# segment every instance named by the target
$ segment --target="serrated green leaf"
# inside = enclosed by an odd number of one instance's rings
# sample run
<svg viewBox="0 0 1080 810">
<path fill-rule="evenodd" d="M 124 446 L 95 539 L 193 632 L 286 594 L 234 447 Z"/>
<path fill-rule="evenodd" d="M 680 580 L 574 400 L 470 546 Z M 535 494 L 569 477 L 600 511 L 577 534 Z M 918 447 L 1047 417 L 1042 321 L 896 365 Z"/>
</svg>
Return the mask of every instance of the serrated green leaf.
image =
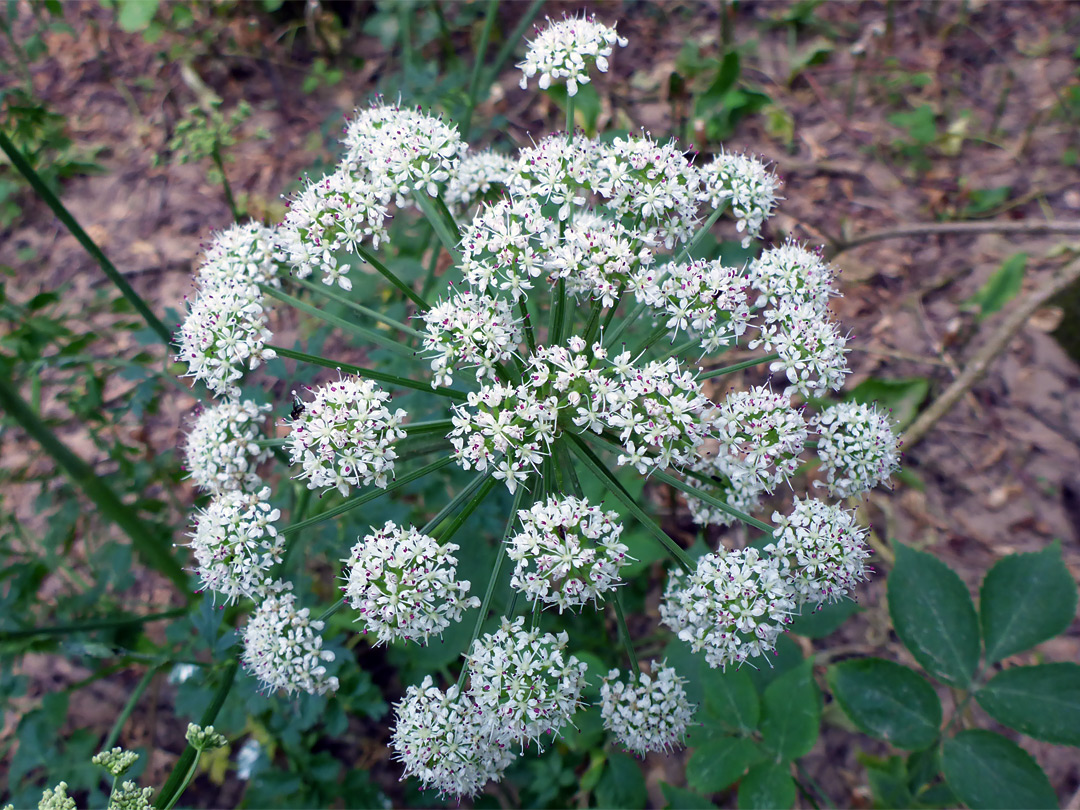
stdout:
<svg viewBox="0 0 1080 810">
<path fill-rule="evenodd" d="M 786 762 L 768 762 L 755 765 L 740 782 L 737 798 L 737 805 L 740 810 L 766 810 L 770 809 L 785 810 L 794 804 L 796 796 L 796 786 L 789 772 L 790 765 Z"/>
<path fill-rule="evenodd" d="M 1062 560 L 1060 542 L 1055 542 L 1041 552 L 1007 556 L 993 566 L 984 579 L 980 593 L 980 615 L 987 660 L 992 663 L 1032 647 L 1066 630 L 1075 616 L 1077 605 L 1077 586 Z"/>
<path fill-rule="evenodd" d="M 760 716 L 760 706 L 757 691 L 745 668 L 725 672 L 709 669 L 703 673 L 702 678 L 705 699 L 705 720 L 707 724 L 715 723 L 731 729 L 751 731 L 757 727 Z"/>
<path fill-rule="evenodd" d="M 980 641 L 977 615 L 965 585 L 949 567 L 931 554 L 917 551 L 898 543 L 895 547 L 896 562 L 887 582 L 889 610 L 896 633 L 922 666 L 946 683 L 965 688 L 969 686 L 980 656 Z"/>
<path fill-rule="evenodd" d="M 760 725 L 764 747 L 783 759 L 796 759 L 810 751 L 818 737 L 821 711 L 820 693 L 812 675 L 812 661 L 807 660 L 770 684 L 764 692 L 762 717 Z"/>
<path fill-rule="evenodd" d="M 851 390 L 847 398 L 852 401 L 864 404 L 878 403 L 881 407 L 888 409 L 898 429 L 904 428 L 914 420 L 919 408 L 929 392 L 930 382 L 925 378 L 887 379 L 870 377 Z"/>
<path fill-rule="evenodd" d="M 1033 738 L 1057 744 L 1080 746 L 1080 665 L 1073 663 L 1052 663 L 1042 665 L 1016 668 L 1000 672 L 976 694 L 977 701 L 994 719 Z"/>
<path fill-rule="evenodd" d="M 1037 763 L 1026 751 L 1002 736 L 985 730 L 975 729 L 963 731 L 945 742 L 943 753 L 943 772 L 948 783 L 959 799 L 974 810 L 1013 810 L 1017 808 L 1057 808 L 1057 797 L 1045 774 Z"/>
<path fill-rule="evenodd" d="M 660 785 L 662 793 L 666 801 L 665 808 L 672 810 L 699 810 L 703 808 L 716 807 L 713 803 L 693 791 L 671 785 L 661 781 Z"/>
<path fill-rule="evenodd" d="M 1000 310 L 1021 291 L 1026 265 L 1027 253 L 1017 253 L 1008 258 L 968 302 L 978 307 L 980 320 Z"/>
<path fill-rule="evenodd" d="M 694 749 L 686 767 L 686 778 L 690 787 L 703 794 L 711 794 L 726 789 L 744 775 L 747 769 L 763 759 L 764 755 L 758 746 L 750 739 L 737 737 L 724 737 L 708 740 Z"/>
<path fill-rule="evenodd" d="M 644 806 L 648 798 L 645 781 L 640 765 L 628 755 L 613 750 L 609 755 L 607 764 L 596 788 L 596 798 L 599 806 L 613 808 L 635 808 Z"/>
<path fill-rule="evenodd" d="M 828 670 L 828 684 L 847 716 L 864 732 L 904 749 L 917 750 L 929 747 L 937 738 L 942 718 L 941 704 L 933 688 L 922 678 L 907 667 L 879 658 L 868 658 L 841 662 Z"/>
</svg>

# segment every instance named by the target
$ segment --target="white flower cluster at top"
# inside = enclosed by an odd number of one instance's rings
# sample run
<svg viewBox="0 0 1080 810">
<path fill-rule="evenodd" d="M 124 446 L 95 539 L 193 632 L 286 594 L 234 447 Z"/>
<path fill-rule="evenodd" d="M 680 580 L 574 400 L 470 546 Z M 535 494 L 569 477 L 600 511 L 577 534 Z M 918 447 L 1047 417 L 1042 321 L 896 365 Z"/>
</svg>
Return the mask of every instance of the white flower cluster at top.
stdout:
<svg viewBox="0 0 1080 810">
<path fill-rule="evenodd" d="M 584 499 L 569 496 L 562 498 L 551 497 L 517 513 L 522 527 L 510 540 L 507 555 L 516 564 L 510 586 L 519 590 L 532 600 L 557 606 L 561 612 L 566 608 L 578 607 L 592 601 L 599 606 L 601 595 L 619 585 L 619 570 L 631 562 L 627 546 L 618 540 L 623 528 L 616 512 L 604 512 Z"/>
<path fill-rule="evenodd" d="M 401 409 L 392 412 L 385 406 L 391 396 L 372 381 L 346 377 L 314 389 L 311 402 L 298 402 L 303 411 L 290 422 L 291 431 L 287 440 L 291 463 L 302 468 L 296 477 L 308 481 L 308 489 L 335 488 L 343 495 L 348 495 L 351 487 L 365 486 L 374 482 L 376 486 L 385 488 L 394 471 L 396 455 L 392 445 L 407 435 L 401 424 L 407 414 Z"/>
<path fill-rule="evenodd" d="M 344 159 L 324 176 L 308 179 L 277 228 L 243 224 L 216 236 L 198 275 L 198 291 L 179 334 L 179 360 L 222 401 L 200 415 L 185 445 L 192 479 L 214 496 L 195 524 L 190 543 L 201 583 L 229 602 L 250 597 L 256 606 L 243 631 L 243 662 L 266 689 L 323 694 L 337 689 L 322 628 L 282 579 L 285 540 L 324 515 L 278 530 L 279 513 L 257 472 L 272 445 L 284 443 L 295 478 L 348 499 L 360 486 L 392 489 L 406 415 L 370 377 L 450 402 L 450 418 L 415 426 L 415 434 L 444 431 L 452 460 L 477 476 L 438 520 L 471 499 L 443 533 L 390 522 L 358 539 L 345 561 L 344 601 L 374 643 L 428 643 L 476 607 L 482 608 L 457 686 L 443 687 L 429 676 L 398 701 L 391 745 L 406 774 L 449 797 L 474 796 L 531 744 L 564 732 L 583 703 L 586 670 L 567 633 L 545 632 L 546 606 L 577 610 L 614 600 L 631 561 L 618 514 L 590 503 L 578 491 L 578 460 L 638 517 L 643 517 L 606 463 L 680 486 L 697 525 L 765 524 L 757 519 L 766 496 L 790 485 L 814 446 L 829 497 L 850 498 L 888 481 L 900 459 L 889 419 L 866 405 L 815 405 L 841 388 L 847 375 L 846 336 L 830 314 L 836 271 L 815 251 L 791 241 L 763 249 L 747 264 L 702 257 L 705 233 L 726 211 L 744 248 L 759 239 L 780 198 L 780 178 L 755 156 L 724 152 L 693 161 L 673 142 L 657 142 L 647 132 L 604 140 L 573 131 L 539 138 L 515 154 L 468 151 L 455 126 L 433 115 L 378 100 L 347 124 Z M 772 535 L 737 551 L 722 547 L 692 562 L 673 541 L 664 544 L 685 569 L 670 575 L 660 606 L 661 620 L 713 667 L 735 666 L 771 651 L 796 614 L 850 594 L 867 573 L 866 530 L 840 506 L 797 496 L 789 510 L 772 514 Z M 421 331 L 355 303 L 349 311 L 379 320 L 379 342 L 399 341 L 431 371 L 421 380 L 394 369 L 365 370 L 321 385 L 296 403 L 285 440 L 259 440 L 268 408 L 239 397 L 242 376 L 274 355 L 263 292 L 280 284 L 284 265 L 304 294 L 325 284 L 351 290 L 354 268 L 371 268 L 394 282 Z M 662 661 L 622 681 L 614 669 L 600 685 L 603 724 L 624 747 L 638 755 L 679 746 L 693 717 L 682 677 Z M 500 579 L 491 579 L 483 604 L 457 572 L 474 558 L 449 540 L 493 485 L 501 480 L 519 505 L 506 528 L 495 571 L 509 558 L 514 602 L 493 633 L 480 634 Z M 563 82 L 572 97 L 625 41 L 593 17 L 550 23 L 532 42 L 521 68 L 544 88 Z M 389 217 L 411 229 L 418 208 L 439 240 L 425 284 L 413 284 L 373 254 L 389 241 Z M 735 346 L 756 351 L 755 358 L 706 373 L 686 361 Z M 706 380 L 757 364 L 757 383 L 724 392 Z M 535 605 L 531 625 L 513 609 L 519 596 Z M 326 295 L 349 306 L 345 292 Z M 428 298 L 435 281 L 446 291 Z"/>
</svg>

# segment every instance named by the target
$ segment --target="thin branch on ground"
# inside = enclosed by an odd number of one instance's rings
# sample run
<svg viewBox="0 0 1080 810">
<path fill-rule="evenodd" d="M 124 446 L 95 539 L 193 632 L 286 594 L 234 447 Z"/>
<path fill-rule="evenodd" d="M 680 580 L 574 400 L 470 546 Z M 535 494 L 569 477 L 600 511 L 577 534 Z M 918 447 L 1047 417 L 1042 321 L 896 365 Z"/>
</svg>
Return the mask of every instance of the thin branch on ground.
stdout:
<svg viewBox="0 0 1080 810">
<path fill-rule="evenodd" d="M 970 221 L 937 223 L 910 223 L 877 230 L 854 236 L 848 240 L 834 239 L 825 252 L 827 258 L 832 258 L 841 253 L 856 247 L 876 241 L 917 236 L 954 235 L 973 235 L 992 234 L 1032 236 L 1046 234 L 1063 234 L 1080 236 L 1080 221 L 1012 221 L 987 220 L 974 222 Z"/>
</svg>

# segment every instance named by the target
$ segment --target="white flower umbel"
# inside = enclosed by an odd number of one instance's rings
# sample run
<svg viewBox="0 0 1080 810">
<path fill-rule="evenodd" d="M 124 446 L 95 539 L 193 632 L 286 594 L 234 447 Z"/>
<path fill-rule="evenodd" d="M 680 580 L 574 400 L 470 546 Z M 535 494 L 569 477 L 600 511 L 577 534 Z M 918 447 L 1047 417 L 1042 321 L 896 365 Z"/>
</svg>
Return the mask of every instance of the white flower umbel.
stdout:
<svg viewBox="0 0 1080 810">
<path fill-rule="evenodd" d="M 782 372 L 789 383 L 784 394 L 790 396 L 797 393 L 803 397 L 820 396 L 830 390 L 840 390 L 848 373 L 846 339 L 837 324 L 829 319 L 827 311 L 816 311 L 808 304 L 783 301 L 778 308 L 766 311 L 759 335 L 747 343 L 750 349 L 760 348 L 780 355 L 770 366 L 772 373 Z"/>
<path fill-rule="evenodd" d="M 729 474 L 738 477 L 745 475 L 754 476 L 768 492 L 792 475 L 800 465 L 799 455 L 803 451 L 807 437 L 807 424 L 800 411 L 792 408 L 788 396 L 775 393 L 765 386 L 757 386 L 745 391 L 733 392 L 718 407 L 715 418 L 716 434 L 723 448 L 742 465 L 730 468 Z"/>
<path fill-rule="evenodd" d="M 515 173 L 511 180 L 511 194 L 516 197 L 534 199 L 540 203 L 559 206 L 557 218 L 561 221 L 567 221 L 575 207 L 582 207 L 594 192 L 598 176 L 596 164 L 603 152 L 598 142 L 580 135 L 569 138 L 561 134 L 553 134 L 543 138 L 532 147 L 520 149 Z"/>
<path fill-rule="evenodd" d="M 568 17 L 556 23 L 547 18 L 548 26 L 538 30 L 535 38 L 530 42 L 525 61 L 516 66 L 524 72 L 520 84 L 522 90 L 528 86 L 528 79 L 539 74 L 539 88 L 546 89 L 554 83 L 566 82 L 568 96 L 576 96 L 580 85 L 590 83 L 589 69 L 594 65 L 601 72 L 607 72 L 609 58 L 616 44 L 625 48 L 627 40 L 617 35 L 614 25 L 610 27 L 596 21 L 594 16 Z"/>
<path fill-rule="evenodd" d="M 868 570 L 865 563 L 871 553 L 865 542 L 869 530 L 858 525 L 854 512 L 817 500 L 796 498 L 789 514 L 773 513 L 775 542 L 764 549 L 783 559 L 792 582 L 798 605 L 837 601 L 854 590 L 858 582 L 866 579 Z"/>
<path fill-rule="evenodd" d="M 670 628 L 697 653 L 703 651 L 709 667 L 724 669 L 773 650 L 780 635 L 796 611 L 795 592 L 779 560 L 765 556 L 752 547 L 733 551 L 721 550 L 701 557 L 694 573 L 675 572 L 671 576 L 660 607 L 661 622 Z"/>
<path fill-rule="evenodd" d="M 385 221 L 391 192 L 366 177 L 359 175 L 348 166 L 343 166 L 334 172 L 308 184 L 289 204 L 289 209 L 277 234 L 278 251 L 276 257 L 290 266 L 298 278 L 305 278 L 316 272 L 321 272 L 323 283 L 349 290 L 353 286 L 347 274 L 352 266 L 348 260 L 341 261 L 339 253 L 356 254 L 357 247 L 366 242 L 376 249 L 386 237 Z"/>
<path fill-rule="evenodd" d="M 466 657 L 470 678 L 469 696 L 482 711 L 491 739 L 503 744 L 519 743 L 523 749 L 528 741 L 535 740 L 539 747 L 543 734 L 557 735 L 582 704 L 581 694 L 585 684 L 586 664 L 566 652 L 569 640 L 566 631 L 557 635 L 524 629 L 524 617 L 519 617 L 512 623 L 505 619 L 499 630 L 476 640 Z"/>
<path fill-rule="evenodd" d="M 586 210 L 576 216 L 559 241 L 548 253 L 545 263 L 553 279 L 565 279 L 566 290 L 570 293 L 599 299 L 604 307 L 611 307 L 618 301 L 622 292 L 630 287 L 631 278 L 651 271 L 654 263 L 653 252 L 641 242 L 640 236 L 614 221 L 607 221 Z"/>
<path fill-rule="evenodd" d="M 830 495 L 841 498 L 862 494 L 887 481 L 900 467 L 898 440 L 892 429 L 889 418 L 877 411 L 876 406 L 846 401 L 829 407 L 814 419 L 812 424 L 818 432 L 817 453 L 827 474 L 827 483 Z"/>
<path fill-rule="evenodd" d="M 612 590 L 619 584 L 620 569 L 632 561 L 627 546 L 618 541 L 623 528 L 617 512 L 605 512 L 583 499 L 567 496 L 549 498 L 517 513 L 522 527 L 509 541 L 507 555 L 516 565 L 511 580 L 511 587 L 518 589 L 533 601 L 558 606 L 560 613 L 565 609 L 579 607 L 591 601 L 598 604 L 602 594 Z"/>
<path fill-rule="evenodd" d="M 541 215 L 539 203 L 530 198 L 503 199 L 494 204 L 481 208 L 464 234 L 461 245 L 462 255 L 462 272 L 467 282 L 482 294 L 490 289 L 508 291 L 514 299 L 525 297 L 533 286 L 532 280 L 541 274 L 544 264 L 544 256 L 557 239 L 557 232 L 550 221 Z"/>
<path fill-rule="evenodd" d="M 256 472 L 257 467 L 271 455 L 270 449 L 260 449 L 256 441 L 260 436 L 260 428 L 265 422 L 270 405 L 260 406 L 251 400 L 239 401 L 230 400 L 216 404 L 203 410 L 197 417 L 184 445 L 186 464 L 190 476 L 197 486 L 213 494 L 237 489 L 250 491 L 260 486 L 261 480 Z"/>
<path fill-rule="evenodd" d="M 721 152 L 714 159 L 698 168 L 702 188 L 699 199 L 707 203 L 714 209 L 725 203 L 730 203 L 732 212 L 736 218 L 738 232 L 745 234 L 742 243 L 743 248 L 749 247 L 752 241 L 759 238 L 762 225 L 771 216 L 779 198 L 776 193 L 782 182 L 761 160 L 742 154 Z"/>
<path fill-rule="evenodd" d="M 256 369 L 261 363 L 277 356 L 273 350 L 266 348 L 266 342 L 273 336 L 268 328 L 262 293 L 248 284 L 224 283 L 199 292 L 191 303 L 188 314 L 180 329 L 177 360 L 187 364 L 188 370 L 185 375 L 203 381 L 216 396 L 239 397 L 240 389 L 236 382 L 242 378 L 245 369 Z"/>
<path fill-rule="evenodd" d="M 201 586 L 223 596 L 228 604 L 239 598 L 252 597 L 267 581 L 272 567 L 281 560 L 284 550 L 283 540 L 272 523 L 280 518 L 280 511 L 269 503 L 271 492 L 268 486 L 255 493 L 247 493 L 237 490 L 225 492 L 213 498 L 207 507 L 197 515 L 189 546 L 194 554 Z"/>
<path fill-rule="evenodd" d="M 407 435 L 401 424 L 407 414 L 401 409 L 391 412 L 386 406 L 391 396 L 372 381 L 354 377 L 344 377 L 313 390 L 313 401 L 302 403 L 303 411 L 289 423 L 291 428 L 288 443 L 291 465 L 301 465 L 302 471 L 296 478 L 308 481 L 308 489 L 335 488 L 345 497 L 352 487 L 366 486 L 374 482 L 377 487 L 385 488 L 394 473 L 396 454 L 393 444 Z"/>
<path fill-rule="evenodd" d="M 507 747 L 492 739 L 485 716 L 469 696 L 460 696 L 456 684 L 444 692 L 434 685 L 431 676 L 426 676 L 419 686 L 409 686 L 405 696 L 395 706 L 395 724 L 390 743 L 395 758 L 403 764 L 405 777 L 417 778 L 424 789 L 434 789 L 443 797 L 458 799 L 477 795 L 488 782 L 500 780 L 506 768 L 517 756 Z"/>
<path fill-rule="evenodd" d="M 424 339 L 424 348 L 431 358 L 431 367 L 435 374 L 432 386 L 453 384 L 453 371 L 459 368 L 474 368 L 476 380 L 495 379 L 495 365 L 513 358 L 522 339 L 522 328 L 506 300 L 488 295 L 466 291 L 434 306 L 422 315 L 427 327 Z"/>
<path fill-rule="evenodd" d="M 755 512 L 760 506 L 762 495 L 768 490 L 753 468 L 729 454 L 725 449 L 720 452 L 701 453 L 691 466 L 693 471 L 707 475 L 711 480 L 707 483 L 694 477 L 691 484 L 697 489 L 725 503 L 732 508 L 748 514 Z M 688 494 L 686 500 L 694 523 L 699 526 L 715 525 L 731 527 L 738 519 L 730 513 Z"/>
<path fill-rule="evenodd" d="M 373 631 L 379 644 L 400 640 L 426 644 L 431 636 L 440 636 L 450 623 L 460 621 L 463 611 L 480 606 L 479 599 L 468 596 L 470 582 L 455 580 L 457 560 L 453 553 L 460 547 L 453 543 L 442 545 L 413 527 L 401 528 L 389 520 L 381 530 L 373 530 L 356 544 L 345 561 L 348 565 L 344 590 L 346 602 L 362 614 L 359 620 L 365 627 L 364 632 Z"/>
<path fill-rule="evenodd" d="M 684 686 L 686 682 L 666 661 L 652 663 L 652 674 L 641 672 L 635 678 L 631 674 L 627 683 L 618 679 L 621 673 L 618 669 L 611 669 L 601 685 L 601 710 L 604 726 L 623 747 L 641 758 L 652 752 L 669 752 L 682 746 L 687 728 L 691 721 L 696 707 L 689 703 Z"/>
<path fill-rule="evenodd" d="M 536 469 L 548 453 L 556 432 L 558 413 L 558 400 L 552 396 L 543 396 L 528 384 L 512 386 L 496 382 L 482 386 L 478 392 L 470 392 L 465 403 L 453 405 L 452 428 L 449 437 L 454 449 L 455 460 L 465 470 L 475 469 L 482 472 L 494 466 L 494 477 L 505 482 L 511 494 Z"/>
<path fill-rule="evenodd" d="M 600 146 L 602 156 L 597 163 L 596 189 L 605 199 L 617 218 L 640 222 L 640 227 L 651 241 L 662 242 L 669 250 L 677 243 L 686 241 L 693 235 L 697 220 L 699 182 L 697 173 L 673 142 L 665 144 L 656 143 L 647 134 L 639 137 L 615 138 L 611 143 Z"/>
<path fill-rule="evenodd" d="M 338 678 L 327 675 L 325 663 L 334 660 L 334 652 L 323 649 L 322 631 L 324 626 L 322 621 L 312 620 L 308 608 L 298 609 L 290 585 L 278 582 L 266 587 L 264 596 L 244 628 L 242 663 L 261 683 L 268 692 L 283 690 L 292 695 L 295 691 L 319 695 L 338 690 Z"/>
<path fill-rule="evenodd" d="M 384 192 L 395 196 L 399 207 L 406 204 L 406 198 L 415 192 L 437 197 L 440 189 L 453 175 L 466 148 L 455 125 L 424 113 L 419 109 L 405 109 L 395 105 L 387 105 L 378 100 L 368 108 L 357 112 L 356 117 L 348 124 L 343 142 L 347 150 L 343 165 Z"/>
<path fill-rule="evenodd" d="M 264 284 L 280 287 L 279 266 L 274 257 L 276 235 L 274 229 L 252 222 L 237 225 L 214 235 L 206 251 L 205 259 L 197 271 L 197 282 L 202 290 L 235 284 L 252 285 Z"/>
<path fill-rule="evenodd" d="M 729 345 L 746 331 L 750 317 L 750 313 L 745 290 L 747 281 L 742 271 L 736 268 L 725 267 L 721 261 L 698 260 L 686 264 L 668 265 L 664 272 L 650 282 L 639 274 L 635 280 L 634 289 L 637 300 L 645 303 L 662 313 L 660 319 L 672 332 L 673 338 L 681 331 L 687 332 L 690 337 L 700 339 L 703 352 L 712 353 Z"/>
<path fill-rule="evenodd" d="M 785 302 L 807 306 L 810 311 L 822 313 L 826 311 L 830 297 L 840 295 L 835 288 L 836 269 L 823 260 L 820 254 L 794 242 L 788 241 L 781 245 L 768 248 L 749 264 L 748 273 L 750 284 L 759 294 L 753 304 L 759 308 L 767 306 L 776 308 Z"/>
<path fill-rule="evenodd" d="M 445 194 L 445 199 L 448 206 L 457 213 L 471 214 L 474 207 L 481 204 L 492 204 L 509 191 L 512 180 L 516 173 L 517 161 L 511 157 L 488 149 L 466 154 L 457 165 L 449 180 Z"/>
</svg>

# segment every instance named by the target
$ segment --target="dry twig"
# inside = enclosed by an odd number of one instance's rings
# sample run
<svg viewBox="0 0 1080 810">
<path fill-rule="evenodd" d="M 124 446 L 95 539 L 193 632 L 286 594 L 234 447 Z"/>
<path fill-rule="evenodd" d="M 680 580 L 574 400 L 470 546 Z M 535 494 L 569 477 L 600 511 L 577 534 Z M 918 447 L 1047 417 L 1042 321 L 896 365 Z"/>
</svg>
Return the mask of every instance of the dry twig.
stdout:
<svg viewBox="0 0 1080 810">
<path fill-rule="evenodd" d="M 1032 236 L 1046 234 L 1063 234 L 1080 236 L 1080 221 L 1010 221 L 986 220 L 974 222 L 916 223 L 901 225 L 869 232 L 855 236 L 848 240 L 833 240 L 833 244 L 826 251 L 827 257 L 831 258 L 852 248 L 876 241 L 916 236 L 1002 234 Z"/>
</svg>

